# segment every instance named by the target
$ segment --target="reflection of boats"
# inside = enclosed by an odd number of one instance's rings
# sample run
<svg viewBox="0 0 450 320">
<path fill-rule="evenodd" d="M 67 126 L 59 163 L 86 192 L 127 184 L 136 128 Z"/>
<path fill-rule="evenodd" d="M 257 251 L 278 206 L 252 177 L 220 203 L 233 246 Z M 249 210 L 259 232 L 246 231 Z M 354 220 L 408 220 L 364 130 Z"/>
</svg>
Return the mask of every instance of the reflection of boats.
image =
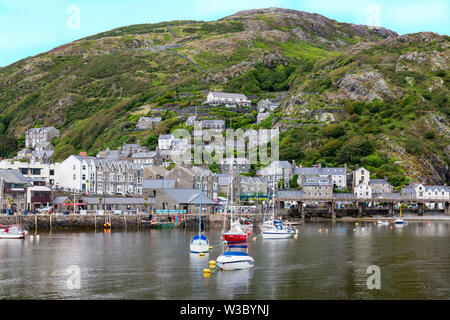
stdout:
<svg viewBox="0 0 450 320">
<path fill-rule="evenodd" d="M 184 219 L 183 221 L 175 222 L 164 221 L 160 222 L 161 221 L 155 221 L 150 223 L 150 228 L 155 229 L 165 229 L 180 228 L 184 227 Z"/>
<path fill-rule="evenodd" d="M 24 239 L 28 233 L 29 232 L 25 230 L 20 227 L 22 226 L 16 225 L 0 225 L 0 239 Z"/>
<path fill-rule="evenodd" d="M 217 284 L 217 288 L 223 296 L 228 299 L 232 299 L 241 297 L 244 295 L 248 294 L 250 280 L 253 276 L 254 268 L 248 268 L 250 269 L 235 270 L 232 272 L 219 272 L 216 274 Z"/>
<path fill-rule="evenodd" d="M 377 223 L 377 225 L 381 226 L 382 225 L 389 225 L 389 222 L 387 220 L 385 221 L 378 220 Z"/>
<path fill-rule="evenodd" d="M 219 268 L 223 270 L 235 270 L 248 269 L 254 267 L 254 259 L 248 255 L 248 245 L 230 245 L 227 250 L 220 256 L 216 260 Z M 242 251 L 243 248 L 246 251 Z"/>
<path fill-rule="evenodd" d="M 202 209 L 202 193 L 203 183 L 201 178 L 200 187 L 201 185 L 200 192 L 200 198 L 199 219 L 199 231 L 198 235 L 194 236 L 190 244 L 190 252 L 193 253 L 205 253 L 209 252 L 209 242 L 205 235 L 202 235 L 201 223 Z"/>
</svg>

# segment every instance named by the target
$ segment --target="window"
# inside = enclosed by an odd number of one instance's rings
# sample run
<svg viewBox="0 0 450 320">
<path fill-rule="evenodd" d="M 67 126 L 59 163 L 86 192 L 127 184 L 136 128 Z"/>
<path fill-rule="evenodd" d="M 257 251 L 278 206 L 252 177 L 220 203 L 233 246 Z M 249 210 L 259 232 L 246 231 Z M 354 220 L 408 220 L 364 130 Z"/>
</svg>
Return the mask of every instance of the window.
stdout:
<svg viewBox="0 0 450 320">
<path fill-rule="evenodd" d="M 86 180 L 86 175 L 84 174 L 82 174 L 82 180 Z"/>
<path fill-rule="evenodd" d="M 32 175 L 40 175 L 41 173 L 41 169 L 39 168 L 33 168 L 31 169 L 32 171 Z"/>
<path fill-rule="evenodd" d="M 76 180 L 76 176 L 77 175 L 73 174 L 73 180 Z"/>
<path fill-rule="evenodd" d="M 86 166 L 84 164 L 82 167 L 82 170 L 86 170 Z"/>
<path fill-rule="evenodd" d="M 54 169 L 50 169 L 49 172 L 49 173 L 52 177 L 54 174 Z"/>
</svg>

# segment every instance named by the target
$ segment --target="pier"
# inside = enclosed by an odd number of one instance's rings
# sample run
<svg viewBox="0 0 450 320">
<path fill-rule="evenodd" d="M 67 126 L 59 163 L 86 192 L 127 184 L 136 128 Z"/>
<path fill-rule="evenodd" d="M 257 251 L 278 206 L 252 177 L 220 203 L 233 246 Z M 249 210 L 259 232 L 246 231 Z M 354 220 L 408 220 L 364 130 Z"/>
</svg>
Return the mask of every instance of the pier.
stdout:
<svg viewBox="0 0 450 320">
<path fill-rule="evenodd" d="M 400 194 L 391 193 L 391 194 L 376 195 L 370 198 L 360 198 L 350 193 L 336 193 L 331 197 L 305 197 L 301 191 L 279 191 L 276 199 L 278 208 L 283 209 L 293 209 L 291 208 L 285 208 L 285 202 L 289 201 L 293 201 L 297 203 L 297 211 L 300 217 L 304 219 L 307 208 L 302 204 L 311 203 L 323 204 L 327 212 L 327 216 L 336 219 L 337 215 L 337 211 L 348 210 L 357 210 L 357 217 L 364 217 L 367 211 L 387 211 L 387 216 L 394 216 L 395 212 L 395 206 L 404 204 L 409 205 L 415 204 L 417 207 L 416 211 L 419 216 L 423 216 L 426 210 L 426 203 L 443 203 L 443 209 L 439 210 L 433 209 L 433 211 L 438 211 L 442 212 L 446 215 L 450 215 L 450 199 L 424 199 L 413 197 L 404 196 Z M 344 209 L 337 209 L 337 203 L 349 203 L 354 205 Z M 387 209 L 375 207 L 370 207 L 367 205 L 376 203 L 382 203 Z"/>
</svg>

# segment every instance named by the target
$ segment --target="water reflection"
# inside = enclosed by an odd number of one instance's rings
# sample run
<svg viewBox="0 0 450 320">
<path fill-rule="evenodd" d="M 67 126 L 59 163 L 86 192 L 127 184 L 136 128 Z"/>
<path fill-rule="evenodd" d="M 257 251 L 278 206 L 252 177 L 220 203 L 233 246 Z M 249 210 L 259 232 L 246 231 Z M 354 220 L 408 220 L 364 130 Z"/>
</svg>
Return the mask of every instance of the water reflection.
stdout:
<svg viewBox="0 0 450 320">
<path fill-rule="evenodd" d="M 222 252 L 222 246 L 216 246 L 204 256 L 190 253 L 189 242 L 197 230 L 155 230 L 96 232 L 66 232 L 40 233 L 40 240 L 0 240 L 0 298 L 24 299 L 239 299 L 450 299 L 450 252 L 448 248 L 450 237 L 450 223 L 438 222 L 411 222 L 405 226 L 376 226 L 372 223 L 338 223 L 318 222 L 301 225 L 298 238 L 272 240 L 259 238 L 247 242 L 249 253 L 255 260 L 255 268 L 247 270 L 229 271 L 214 270 L 208 278 L 203 277 L 203 268 L 209 268 L 209 260 L 215 260 Z M 369 265 L 379 265 L 382 275 L 382 290 L 368 290 L 366 286 L 367 276 L 366 270 Z M 72 265 L 79 265 L 81 272 L 80 279 L 81 289 L 75 290 L 68 288 L 66 269 Z M 221 229 L 212 229 L 207 231 L 209 239 L 219 239 Z"/>
</svg>

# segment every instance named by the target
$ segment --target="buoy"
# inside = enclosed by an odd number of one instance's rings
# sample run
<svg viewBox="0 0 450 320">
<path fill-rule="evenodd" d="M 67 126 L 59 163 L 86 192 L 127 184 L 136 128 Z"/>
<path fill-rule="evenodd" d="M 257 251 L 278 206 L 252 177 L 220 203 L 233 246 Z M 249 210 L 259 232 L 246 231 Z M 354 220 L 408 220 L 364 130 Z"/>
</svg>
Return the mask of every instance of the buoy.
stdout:
<svg viewBox="0 0 450 320">
<path fill-rule="evenodd" d="M 358 226 L 358 222 L 355 222 L 355 226 Z"/>
<path fill-rule="evenodd" d="M 29 238 L 31 240 L 33 240 L 33 235 L 30 235 Z"/>
<path fill-rule="evenodd" d="M 36 240 L 39 240 L 40 236 L 38 235 L 36 235 Z"/>
<path fill-rule="evenodd" d="M 209 267 L 213 269 L 215 269 L 216 265 L 216 261 L 212 260 L 210 261 L 209 262 Z"/>
<path fill-rule="evenodd" d="M 201 257 L 206 255 L 204 254 L 206 253 L 201 252 L 200 254 L 199 252 L 199 256 L 201 256 Z"/>
<path fill-rule="evenodd" d="M 254 236 L 253 241 L 256 241 L 257 239 L 257 237 L 255 237 Z"/>
<path fill-rule="evenodd" d="M 298 235 L 296 233 L 294 236 L 294 239 L 297 239 L 298 237 Z"/>
<path fill-rule="evenodd" d="M 373 222 L 373 225 L 376 226 L 376 222 Z"/>
<path fill-rule="evenodd" d="M 325 229 L 325 232 L 328 233 L 328 229 Z"/>
<path fill-rule="evenodd" d="M 322 232 L 322 229 L 317 230 L 320 232 Z"/>
<path fill-rule="evenodd" d="M 214 248 L 211 246 L 210 245 L 209 250 L 212 250 Z"/>
<path fill-rule="evenodd" d="M 249 231 L 248 230 L 247 235 L 250 235 L 252 233 Z"/>
<path fill-rule="evenodd" d="M 354 228 L 353 231 L 356 231 L 356 228 Z"/>
<path fill-rule="evenodd" d="M 207 268 L 203 269 L 203 272 L 206 273 L 210 273 L 211 271 L 211 269 L 205 269 Z"/>
<path fill-rule="evenodd" d="M 364 231 L 364 227 L 362 227 L 362 231 Z"/>
</svg>

